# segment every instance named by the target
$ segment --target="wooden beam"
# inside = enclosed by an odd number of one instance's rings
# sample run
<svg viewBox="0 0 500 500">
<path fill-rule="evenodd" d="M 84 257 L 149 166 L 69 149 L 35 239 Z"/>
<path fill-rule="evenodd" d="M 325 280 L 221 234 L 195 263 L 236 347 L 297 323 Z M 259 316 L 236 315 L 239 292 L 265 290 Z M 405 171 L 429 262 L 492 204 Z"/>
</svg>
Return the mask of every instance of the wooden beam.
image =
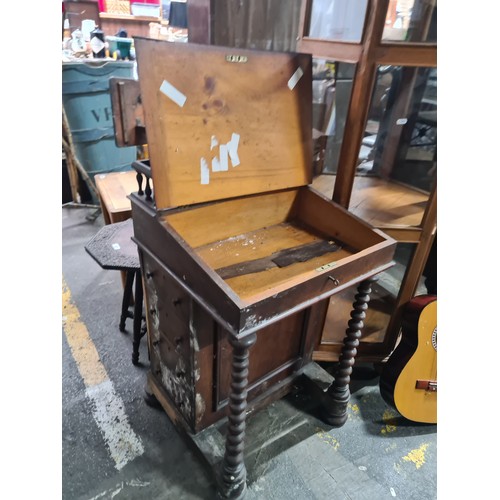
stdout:
<svg viewBox="0 0 500 500">
<path fill-rule="evenodd" d="M 389 0 L 371 0 L 367 6 L 366 25 L 362 42 L 363 49 L 357 68 L 353 84 L 343 140 L 339 158 L 339 169 L 336 182 L 334 187 L 333 200 L 348 209 L 357 165 L 357 162 L 369 109 L 371 102 L 371 96 L 376 76 L 376 61 L 374 55 L 374 51 L 379 44 L 381 39 Z"/>
</svg>

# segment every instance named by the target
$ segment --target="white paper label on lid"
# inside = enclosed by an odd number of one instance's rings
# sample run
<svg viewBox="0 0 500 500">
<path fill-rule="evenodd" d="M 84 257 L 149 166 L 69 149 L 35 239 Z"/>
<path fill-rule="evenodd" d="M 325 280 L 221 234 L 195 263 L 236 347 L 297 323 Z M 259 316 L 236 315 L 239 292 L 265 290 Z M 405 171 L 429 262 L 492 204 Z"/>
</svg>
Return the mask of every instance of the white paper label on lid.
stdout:
<svg viewBox="0 0 500 500">
<path fill-rule="evenodd" d="M 221 172 L 220 163 L 217 157 L 213 157 L 215 158 L 212 158 L 212 172 Z"/>
<path fill-rule="evenodd" d="M 221 144 L 219 148 L 219 152 L 220 170 L 223 171 L 227 171 L 228 169 L 228 149 L 227 144 Z"/>
<path fill-rule="evenodd" d="M 233 168 L 234 167 L 239 166 L 240 162 L 237 151 L 239 143 L 240 135 L 235 133 L 233 133 L 230 141 L 227 145 L 229 156 L 231 160 Z"/>
<path fill-rule="evenodd" d="M 200 169 L 201 185 L 205 185 L 209 184 L 210 180 L 210 171 L 207 162 L 205 158 L 201 158 L 200 161 Z"/>
<path fill-rule="evenodd" d="M 225 144 L 220 144 L 216 136 L 212 135 L 210 142 L 210 150 L 212 150 L 219 145 L 219 155 L 212 157 L 211 164 L 211 168 L 212 172 L 225 172 L 229 170 L 229 159 L 233 167 L 235 167 L 240 164 L 238 153 L 238 148 L 240 139 L 240 135 L 236 133 L 232 133 L 230 141 Z M 202 157 L 200 158 L 201 178 L 201 184 L 209 184 L 209 173 L 210 169 L 206 159 Z"/>
<path fill-rule="evenodd" d="M 298 67 L 296 71 L 294 73 L 290 78 L 288 82 L 288 86 L 290 90 L 294 90 L 293 89 L 303 75 L 303 71 L 301 67 Z"/>
<path fill-rule="evenodd" d="M 160 91 L 163 93 L 180 107 L 183 107 L 187 99 L 187 97 L 183 94 L 171 84 L 167 81 L 165 79 L 160 87 Z"/>
</svg>

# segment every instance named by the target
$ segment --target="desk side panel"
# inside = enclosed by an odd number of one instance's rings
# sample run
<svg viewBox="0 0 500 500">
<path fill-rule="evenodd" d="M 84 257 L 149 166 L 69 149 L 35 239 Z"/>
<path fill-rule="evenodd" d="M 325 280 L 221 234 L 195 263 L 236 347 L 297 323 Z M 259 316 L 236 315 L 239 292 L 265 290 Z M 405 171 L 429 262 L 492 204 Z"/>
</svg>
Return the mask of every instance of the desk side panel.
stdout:
<svg viewBox="0 0 500 500">
<path fill-rule="evenodd" d="M 174 277 L 175 281 L 192 294 L 220 323 L 224 327 L 231 331 L 237 331 L 239 323 L 240 309 L 225 290 L 215 282 L 212 273 L 198 261 L 189 248 L 180 238 L 166 229 L 165 225 L 160 222 L 157 213 L 134 193 L 131 197 L 134 229 L 134 237 L 140 249 L 155 258 L 162 266 L 167 274 Z"/>
</svg>

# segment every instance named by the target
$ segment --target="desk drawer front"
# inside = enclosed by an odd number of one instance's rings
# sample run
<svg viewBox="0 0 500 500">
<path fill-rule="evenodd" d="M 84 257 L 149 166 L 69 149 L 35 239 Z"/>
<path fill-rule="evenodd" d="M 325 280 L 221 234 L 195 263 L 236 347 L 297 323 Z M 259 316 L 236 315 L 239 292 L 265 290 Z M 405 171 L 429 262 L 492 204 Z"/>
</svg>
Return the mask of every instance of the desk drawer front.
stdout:
<svg viewBox="0 0 500 500">
<path fill-rule="evenodd" d="M 189 325 L 190 297 L 185 293 L 165 274 L 160 266 L 146 255 L 143 255 L 143 271 L 145 290 L 145 300 L 150 350 L 151 372 L 158 381 L 187 422 L 191 424 L 194 414 L 193 395 L 194 379 L 190 344 Z"/>
</svg>

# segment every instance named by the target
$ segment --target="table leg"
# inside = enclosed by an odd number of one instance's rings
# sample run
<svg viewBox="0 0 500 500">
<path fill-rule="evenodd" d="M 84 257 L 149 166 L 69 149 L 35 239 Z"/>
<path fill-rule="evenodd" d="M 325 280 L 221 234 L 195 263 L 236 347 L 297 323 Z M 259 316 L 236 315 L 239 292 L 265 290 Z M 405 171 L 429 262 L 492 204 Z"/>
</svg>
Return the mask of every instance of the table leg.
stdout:
<svg viewBox="0 0 500 500">
<path fill-rule="evenodd" d="M 122 302 L 122 307 L 119 328 L 121 332 L 125 332 L 125 323 L 127 318 L 131 317 L 129 312 L 129 308 L 131 300 L 132 293 L 132 289 L 135 273 L 135 271 L 126 271 L 126 278 Z"/>
<path fill-rule="evenodd" d="M 256 334 L 254 333 L 240 340 L 231 338 L 233 352 L 231 378 L 231 390 L 229 398 L 229 411 L 225 453 L 222 463 L 221 477 L 219 478 L 218 493 L 219 498 L 236 500 L 243 499 L 246 494 L 246 469 L 244 461 L 244 447 L 248 376 L 249 356 L 249 349 L 256 341 Z"/>
<path fill-rule="evenodd" d="M 343 342 L 343 347 L 337 368 L 334 374 L 334 380 L 328 389 L 324 400 L 323 415 L 323 419 L 328 423 L 336 427 L 341 427 L 347 421 L 347 408 L 350 397 L 349 384 L 353 365 L 354 365 L 362 329 L 364 325 L 363 321 L 366 317 L 366 312 L 370 298 L 371 286 L 377 278 L 370 278 L 360 283 L 358 287 L 358 292 L 355 296 L 355 300 L 346 332 Z"/>
<path fill-rule="evenodd" d="M 142 276 L 140 270 L 136 270 L 135 273 L 135 300 L 134 304 L 133 327 L 133 344 L 132 363 L 136 366 L 139 362 L 139 348 L 141 337 L 142 314 L 143 298 Z"/>
</svg>

